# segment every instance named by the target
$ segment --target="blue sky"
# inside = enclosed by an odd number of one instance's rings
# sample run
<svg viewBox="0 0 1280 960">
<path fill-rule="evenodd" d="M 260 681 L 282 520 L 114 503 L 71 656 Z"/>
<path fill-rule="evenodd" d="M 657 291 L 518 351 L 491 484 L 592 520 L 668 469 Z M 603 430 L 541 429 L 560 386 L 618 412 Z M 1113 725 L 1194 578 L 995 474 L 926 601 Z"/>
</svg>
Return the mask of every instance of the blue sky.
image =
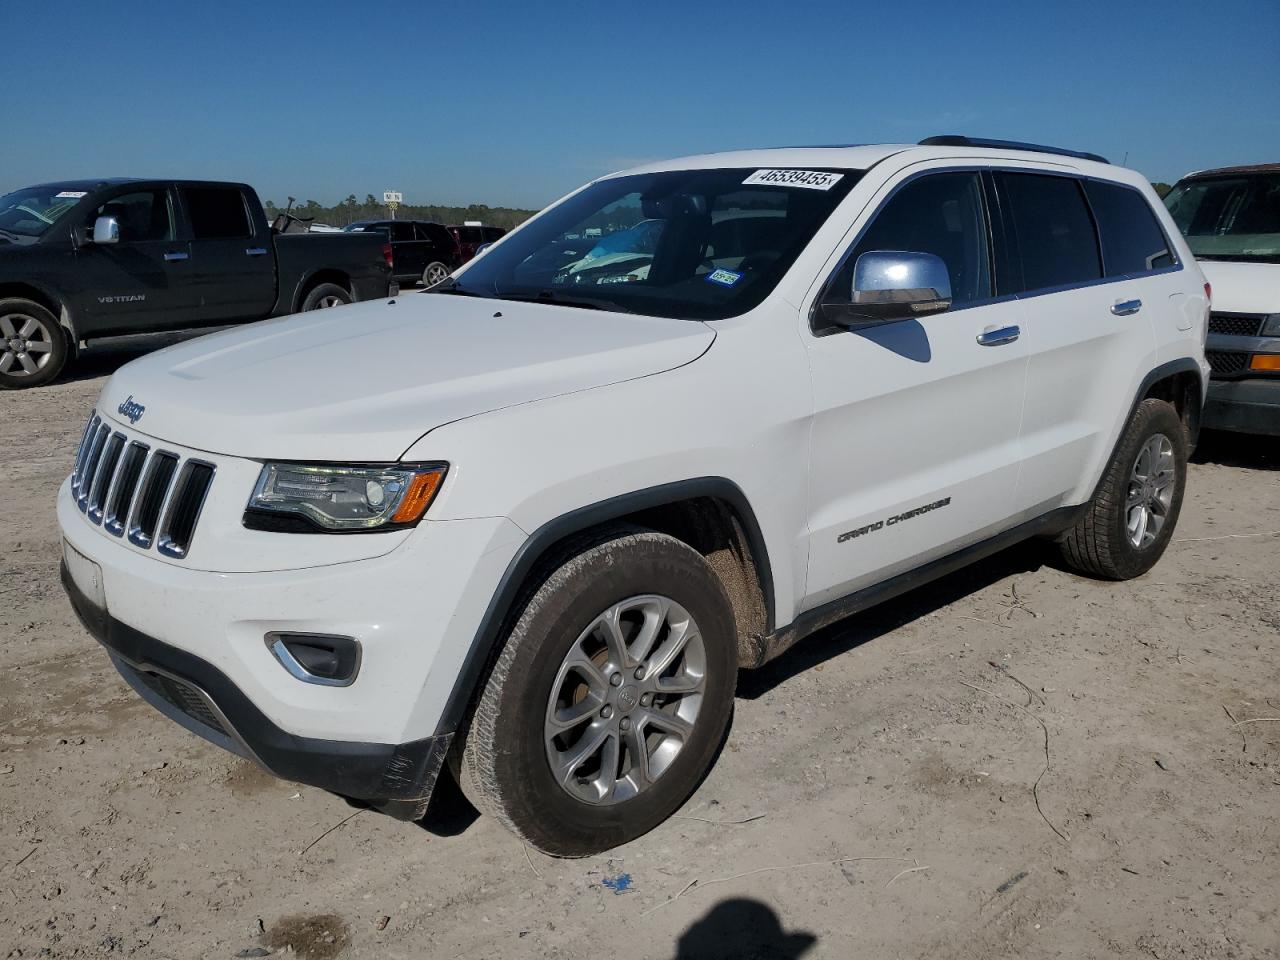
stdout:
<svg viewBox="0 0 1280 960">
<path fill-rule="evenodd" d="M 0 191 L 43 180 L 88 176 L 190 176 L 249 181 L 267 198 L 297 197 L 331 204 L 347 196 L 401 189 L 407 202 L 540 206 L 595 175 L 648 159 L 749 146 L 846 142 L 912 142 L 931 134 L 956 132 L 1065 145 L 1123 159 L 1153 179 L 1171 181 L 1192 168 L 1280 159 L 1280 2 L 1276 0 L 1079 0 L 1075 2 L 952 0 L 801 3 L 538 2 L 506 0 L 442 3 L 227 0 L 205 3 L 0 0 L 0 26 L 9 65 L 0 91 Z"/>
</svg>

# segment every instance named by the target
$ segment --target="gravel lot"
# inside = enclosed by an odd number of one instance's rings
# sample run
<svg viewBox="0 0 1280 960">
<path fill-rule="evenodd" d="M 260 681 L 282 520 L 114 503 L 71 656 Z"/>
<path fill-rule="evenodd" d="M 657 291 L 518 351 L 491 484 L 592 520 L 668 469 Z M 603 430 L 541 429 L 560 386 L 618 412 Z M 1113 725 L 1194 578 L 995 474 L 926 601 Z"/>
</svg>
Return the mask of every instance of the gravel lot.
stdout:
<svg viewBox="0 0 1280 960">
<path fill-rule="evenodd" d="M 527 850 L 497 826 L 447 798 L 432 814 L 432 830 L 353 810 L 325 792 L 278 781 L 167 722 L 130 692 L 76 621 L 57 583 L 59 548 L 53 500 L 102 379 L 134 353 L 119 349 L 95 354 L 50 388 L 0 396 L 0 958 L 132 955 L 180 960 L 290 953 L 307 958 L 705 958 L 1280 957 L 1280 722 L 1235 723 L 1280 713 L 1280 443 L 1253 438 L 1207 435 L 1193 465 L 1177 541 L 1150 575 L 1126 584 L 1098 583 L 1061 571 L 1042 544 L 1020 547 L 814 637 L 765 670 L 742 674 L 732 734 L 717 766 L 679 818 L 609 856 L 560 862 Z"/>
</svg>

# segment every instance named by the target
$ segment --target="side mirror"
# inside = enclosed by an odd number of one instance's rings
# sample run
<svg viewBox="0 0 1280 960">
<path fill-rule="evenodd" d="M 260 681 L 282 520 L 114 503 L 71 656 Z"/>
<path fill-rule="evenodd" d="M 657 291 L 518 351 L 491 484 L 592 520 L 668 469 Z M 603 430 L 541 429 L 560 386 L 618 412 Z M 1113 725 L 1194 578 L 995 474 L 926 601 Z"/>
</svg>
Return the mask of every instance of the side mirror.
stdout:
<svg viewBox="0 0 1280 960">
<path fill-rule="evenodd" d="M 845 326 L 867 325 L 921 317 L 945 311 L 951 306 L 952 298 L 948 268 L 941 258 L 929 253 L 894 251 L 869 251 L 859 256 L 855 264 L 849 302 L 826 302 L 821 306 L 827 320 Z"/>
<path fill-rule="evenodd" d="M 117 244 L 120 239 L 120 227 L 116 217 L 103 215 L 96 218 L 93 229 L 92 242 L 96 244 Z"/>
</svg>

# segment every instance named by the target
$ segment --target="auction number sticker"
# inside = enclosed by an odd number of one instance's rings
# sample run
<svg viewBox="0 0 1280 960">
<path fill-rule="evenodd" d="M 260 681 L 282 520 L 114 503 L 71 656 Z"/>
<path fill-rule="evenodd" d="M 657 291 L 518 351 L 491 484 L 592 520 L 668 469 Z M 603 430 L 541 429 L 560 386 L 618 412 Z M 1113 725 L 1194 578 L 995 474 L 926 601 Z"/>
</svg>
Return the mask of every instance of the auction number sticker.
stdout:
<svg viewBox="0 0 1280 960">
<path fill-rule="evenodd" d="M 85 191 L 63 191 L 56 194 L 55 199 L 79 199 L 85 197 L 88 193 Z"/>
<path fill-rule="evenodd" d="M 826 191 L 836 184 L 844 175 L 830 172 L 789 169 L 761 169 L 756 171 L 743 181 L 743 185 L 766 185 L 787 186 Z"/>
</svg>

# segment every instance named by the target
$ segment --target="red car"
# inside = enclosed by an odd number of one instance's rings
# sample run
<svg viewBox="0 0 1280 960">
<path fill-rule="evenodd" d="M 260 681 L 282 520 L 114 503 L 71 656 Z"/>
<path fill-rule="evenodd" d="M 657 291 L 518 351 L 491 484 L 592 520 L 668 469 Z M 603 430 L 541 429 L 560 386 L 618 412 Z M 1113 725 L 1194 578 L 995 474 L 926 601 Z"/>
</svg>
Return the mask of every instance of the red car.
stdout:
<svg viewBox="0 0 1280 960">
<path fill-rule="evenodd" d="M 451 225 L 447 228 L 454 237 L 460 252 L 460 263 L 466 263 L 476 255 L 477 247 L 486 243 L 492 243 L 504 235 L 507 231 L 502 228 L 473 224 Z"/>
</svg>

